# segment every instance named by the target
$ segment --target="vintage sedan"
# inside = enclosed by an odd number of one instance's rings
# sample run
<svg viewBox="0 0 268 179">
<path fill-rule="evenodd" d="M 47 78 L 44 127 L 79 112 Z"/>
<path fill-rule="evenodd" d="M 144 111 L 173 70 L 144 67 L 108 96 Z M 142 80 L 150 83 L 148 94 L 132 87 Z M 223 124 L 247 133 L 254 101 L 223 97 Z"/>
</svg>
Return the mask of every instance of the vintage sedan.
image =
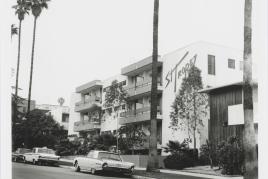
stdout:
<svg viewBox="0 0 268 179">
<path fill-rule="evenodd" d="M 35 164 L 40 164 L 40 165 L 44 164 L 48 164 L 53 165 L 58 164 L 58 162 L 60 158 L 60 156 L 55 155 L 55 151 L 46 147 L 41 147 L 43 148 L 35 147 L 37 148 L 33 148 L 32 152 L 24 154 L 24 161 L 25 163 L 28 162 Z"/>
<path fill-rule="evenodd" d="M 22 148 L 16 148 L 18 149 L 14 152 L 12 152 L 12 161 L 16 162 L 21 161 L 25 160 L 24 159 L 24 154 L 27 153 L 31 152 L 31 150 L 30 149 Z"/>
<path fill-rule="evenodd" d="M 119 172 L 123 174 L 131 175 L 133 173 L 134 169 L 134 164 L 129 162 L 123 162 L 119 154 L 106 151 L 101 151 L 93 150 L 89 152 L 87 156 L 81 157 L 76 157 L 73 162 L 74 168 L 75 166 L 75 171 L 79 172 L 81 170 L 89 171 L 93 174 L 94 174 L 99 171 L 106 171 Z"/>
</svg>

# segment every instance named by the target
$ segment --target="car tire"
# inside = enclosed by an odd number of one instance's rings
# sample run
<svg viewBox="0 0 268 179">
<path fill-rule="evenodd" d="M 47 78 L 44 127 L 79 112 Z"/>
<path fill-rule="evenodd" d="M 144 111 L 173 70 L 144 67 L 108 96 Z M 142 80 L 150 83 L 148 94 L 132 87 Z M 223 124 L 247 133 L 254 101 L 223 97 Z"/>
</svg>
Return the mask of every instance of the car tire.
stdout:
<svg viewBox="0 0 268 179">
<path fill-rule="evenodd" d="M 34 165 L 38 164 L 37 163 L 34 158 L 32 164 L 33 162 L 33 166 Z"/>
<path fill-rule="evenodd" d="M 15 162 L 17 162 L 16 156 L 13 160 Z"/>
<path fill-rule="evenodd" d="M 95 168 L 91 168 L 91 174 L 94 175 L 96 174 L 96 169 Z"/>
<path fill-rule="evenodd" d="M 75 172 L 79 172 L 80 170 L 80 168 L 77 161 L 76 161 L 74 166 L 75 168 Z"/>
</svg>

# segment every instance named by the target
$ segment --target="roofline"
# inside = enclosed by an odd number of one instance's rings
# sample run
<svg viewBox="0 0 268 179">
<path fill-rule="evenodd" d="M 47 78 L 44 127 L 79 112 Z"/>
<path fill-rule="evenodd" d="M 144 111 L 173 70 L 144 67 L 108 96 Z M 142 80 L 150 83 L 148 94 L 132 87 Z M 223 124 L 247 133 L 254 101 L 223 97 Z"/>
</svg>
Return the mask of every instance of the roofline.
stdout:
<svg viewBox="0 0 268 179">
<path fill-rule="evenodd" d="M 206 88 L 198 91 L 198 93 L 210 93 L 212 91 L 223 88 L 234 86 L 241 86 L 245 83 L 242 81 L 238 81 L 240 82 L 235 82 L 231 83 L 218 86 Z M 254 80 L 253 79 L 252 86 L 258 86 L 258 82 Z"/>
</svg>

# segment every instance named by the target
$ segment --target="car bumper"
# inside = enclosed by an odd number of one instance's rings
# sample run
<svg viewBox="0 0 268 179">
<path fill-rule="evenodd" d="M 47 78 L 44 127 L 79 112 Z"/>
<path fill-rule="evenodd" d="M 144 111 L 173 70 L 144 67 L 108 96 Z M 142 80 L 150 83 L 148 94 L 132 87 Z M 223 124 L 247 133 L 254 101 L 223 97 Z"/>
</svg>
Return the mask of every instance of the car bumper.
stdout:
<svg viewBox="0 0 268 179">
<path fill-rule="evenodd" d="M 103 168 L 103 171 L 118 172 L 119 173 L 132 174 L 133 171 L 131 169 L 123 168 L 110 167 L 107 167 Z"/>
</svg>

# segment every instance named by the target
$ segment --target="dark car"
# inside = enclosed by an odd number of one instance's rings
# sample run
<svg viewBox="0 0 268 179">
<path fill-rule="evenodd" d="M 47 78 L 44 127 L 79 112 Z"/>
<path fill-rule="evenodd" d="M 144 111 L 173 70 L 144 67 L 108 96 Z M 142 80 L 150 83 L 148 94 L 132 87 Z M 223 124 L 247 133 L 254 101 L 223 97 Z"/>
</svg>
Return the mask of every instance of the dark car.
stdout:
<svg viewBox="0 0 268 179">
<path fill-rule="evenodd" d="M 24 154 L 27 153 L 31 152 L 32 150 L 24 148 L 17 148 L 17 150 L 16 151 L 12 153 L 12 161 L 16 162 L 20 161 L 24 161 Z"/>
</svg>

